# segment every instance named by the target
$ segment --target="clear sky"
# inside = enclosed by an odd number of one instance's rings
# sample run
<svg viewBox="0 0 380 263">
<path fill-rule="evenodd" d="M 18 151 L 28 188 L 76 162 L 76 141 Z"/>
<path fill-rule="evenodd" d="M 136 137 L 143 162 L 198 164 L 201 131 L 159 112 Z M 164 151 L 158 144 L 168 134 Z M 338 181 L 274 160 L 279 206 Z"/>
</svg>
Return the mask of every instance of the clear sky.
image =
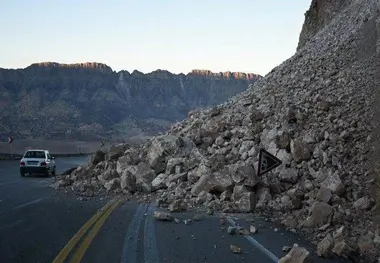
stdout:
<svg viewBox="0 0 380 263">
<path fill-rule="evenodd" d="M 295 53 L 299 35 L 304 21 L 304 14 L 310 6 L 311 0 L 144 0 L 0 0 L 0 68 L 23 68 L 35 62 L 50 61 L 65 63 L 88 62 L 103 62 L 117 71 L 124 69 L 130 71 L 137 70 L 148 72 L 158 69 L 165 69 L 175 73 L 186 73 L 193 69 L 208 69 L 214 71 L 237 71 L 258 73 L 263 75 Z"/>
</svg>

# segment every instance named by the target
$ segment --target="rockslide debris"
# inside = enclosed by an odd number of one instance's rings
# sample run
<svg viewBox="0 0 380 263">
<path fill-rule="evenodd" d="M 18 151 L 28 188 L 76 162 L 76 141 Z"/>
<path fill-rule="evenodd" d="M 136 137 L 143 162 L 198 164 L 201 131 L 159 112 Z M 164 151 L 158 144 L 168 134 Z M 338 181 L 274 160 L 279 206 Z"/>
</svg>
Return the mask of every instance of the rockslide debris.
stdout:
<svg viewBox="0 0 380 263">
<path fill-rule="evenodd" d="M 378 0 L 346 0 L 339 9 L 334 5 L 334 16 L 329 8 L 331 1 L 314 0 L 306 16 L 308 23 L 296 54 L 277 67 L 247 90 L 223 104 L 206 110 L 193 110 L 186 120 L 173 126 L 171 130 L 152 139 L 137 147 L 122 144 L 111 147 L 107 154 L 99 151 L 93 155 L 89 163 L 58 179 L 54 187 L 68 187 L 85 195 L 93 195 L 97 190 L 104 189 L 120 193 L 155 192 L 157 205 L 176 212 L 196 207 L 205 207 L 210 214 L 214 211 L 233 212 L 262 212 L 280 221 L 292 231 L 300 231 L 319 240 L 318 255 L 328 257 L 333 253 L 343 257 L 352 257 L 357 262 L 375 262 L 380 255 L 379 228 L 375 220 L 376 202 L 373 192 L 376 186 L 375 162 L 379 156 L 377 107 L 379 75 L 378 69 L 379 53 L 380 13 Z M 282 160 L 283 164 L 272 172 L 261 177 L 256 174 L 259 148 L 264 148 Z M 293 247 L 292 254 L 300 254 L 306 257 L 308 253 L 299 248 Z M 323 13 L 330 14 L 322 24 L 311 20 L 324 18 Z M 319 7 L 317 17 L 313 9 Z"/>
</svg>

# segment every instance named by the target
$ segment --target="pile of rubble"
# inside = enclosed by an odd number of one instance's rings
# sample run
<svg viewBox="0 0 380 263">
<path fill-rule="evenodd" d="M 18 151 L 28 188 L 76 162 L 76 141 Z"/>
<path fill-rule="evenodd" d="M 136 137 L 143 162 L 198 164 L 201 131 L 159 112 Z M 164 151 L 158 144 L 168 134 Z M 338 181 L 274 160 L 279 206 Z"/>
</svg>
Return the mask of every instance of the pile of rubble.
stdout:
<svg viewBox="0 0 380 263">
<path fill-rule="evenodd" d="M 157 205 L 176 212 L 203 206 L 210 214 L 214 211 L 231 212 L 252 212 L 263 213 L 281 221 L 289 229 L 311 234 L 319 240 L 318 253 L 326 257 L 333 253 L 343 256 L 351 256 L 357 252 L 364 261 L 380 256 L 380 244 L 379 229 L 373 221 L 376 204 L 373 193 L 375 182 L 372 163 L 377 138 L 371 134 L 376 131 L 375 121 L 377 94 L 375 88 L 378 81 L 377 73 L 378 53 L 376 47 L 380 11 L 375 0 L 350 0 L 330 24 L 322 29 L 291 58 L 273 70 L 245 92 L 214 108 L 189 112 L 189 117 L 166 133 L 160 135 L 137 147 L 122 144 L 111 147 L 107 153 L 100 151 L 93 155 L 88 165 L 76 169 L 68 175 L 59 177 L 54 187 L 68 187 L 89 197 L 101 189 L 126 194 L 155 192 Z M 258 152 L 262 147 L 281 160 L 283 164 L 264 176 L 257 176 Z"/>
</svg>

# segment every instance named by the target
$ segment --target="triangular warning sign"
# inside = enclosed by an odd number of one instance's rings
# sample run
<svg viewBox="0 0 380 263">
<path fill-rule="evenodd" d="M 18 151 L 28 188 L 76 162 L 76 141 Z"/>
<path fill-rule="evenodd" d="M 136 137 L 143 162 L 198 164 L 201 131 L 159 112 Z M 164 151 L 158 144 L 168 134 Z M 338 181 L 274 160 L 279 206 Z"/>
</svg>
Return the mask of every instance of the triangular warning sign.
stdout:
<svg viewBox="0 0 380 263">
<path fill-rule="evenodd" d="M 258 174 L 259 176 L 263 175 L 268 172 L 282 164 L 282 161 L 267 151 L 263 149 L 260 149 L 259 157 L 258 170 Z"/>
</svg>

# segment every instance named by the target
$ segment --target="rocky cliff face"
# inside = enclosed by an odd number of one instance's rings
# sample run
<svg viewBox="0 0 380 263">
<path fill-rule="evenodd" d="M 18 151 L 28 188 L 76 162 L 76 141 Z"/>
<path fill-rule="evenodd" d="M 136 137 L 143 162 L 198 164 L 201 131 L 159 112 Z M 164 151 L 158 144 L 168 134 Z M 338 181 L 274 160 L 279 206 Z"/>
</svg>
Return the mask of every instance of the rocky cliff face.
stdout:
<svg viewBox="0 0 380 263">
<path fill-rule="evenodd" d="M 307 40 L 297 53 L 254 84 L 248 90 L 234 97 L 228 102 L 208 110 L 191 111 L 188 118 L 163 135 L 156 137 L 137 148 L 122 144 L 110 148 L 108 152 L 97 152 L 88 164 L 59 179 L 54 187 L 69 186 L 80 195 L 90 195 L 100 189 L 128 194 L 142 192 L 156 192 L 158 206 L 173 212 L 203 206 L 210 214 L 214 211 L 263 213 L 272 219 L 280 221 L 290 231 L 303 233 L 308 238 L 318 241 L 317 254 L 323 257 L 335 257 L 332 261 L 338 263 L 337 256 L 350 258 L 354 262 L 378 262 L 380 255 L 380 225 L 377 220 L 380 204 L 380 193 L 379 161 L 379 130 L 380 116 L 379 112 L 380 52 L 377 48 L 380 37 L 380 12 L 377 0 L 352 0 L 336 9 L 335 16 L 330 13 L 332 1 L 314 1 L 305 22 L 302 37 Z M 282 160 L 282 165 L 262 177 L 257 174 L 259 151 L 262 147 Z M 308 262 L 308 252 L 293 247 L 292 251 L 279 262 Z M 322 14 L 330 14 L 329 19 Z M 316 25 L 311 27 L 310 20 Z"/>
<path fill-rule="evenodd" d="M 345 7 L 352 0 L 312 0 L 309 10 L 305 14 L 305 21 L 299 39 L 298 49 L 300 49 L 320 31 L 324 29 L 337 15 L 341 14 Z"/>
<path fill-rule="evenodd" d="M 33 64 L 25 69 L 16 70 L 0 69 L 0 118 L 1 122 L 0 135 L 5 136 L 12 134 L 19 138 L 25 137 L 50 138 L 54 139 L 71 138 L 86 140 L 92 140 L 104 137 L 127 137 L 145 132 L 150 133 L 165 130 L 174 122 L 184 119 L 189 110 L 218 104 L 225 101 L 230 97 L 247 89 L 249 85 L 260 79 L 260 75 L 230 72 L 220 73 L 214 73 L 204 70 L 195 70 L 186 75 L 182 74 L 177 75 L 163 70 L 159 70 L 146 74 L 136 71 L 130 73 L 126 71 L 114 72 L 109 66 L 99 63 L 62 64 L 50 62 Z"/>
</svg>

